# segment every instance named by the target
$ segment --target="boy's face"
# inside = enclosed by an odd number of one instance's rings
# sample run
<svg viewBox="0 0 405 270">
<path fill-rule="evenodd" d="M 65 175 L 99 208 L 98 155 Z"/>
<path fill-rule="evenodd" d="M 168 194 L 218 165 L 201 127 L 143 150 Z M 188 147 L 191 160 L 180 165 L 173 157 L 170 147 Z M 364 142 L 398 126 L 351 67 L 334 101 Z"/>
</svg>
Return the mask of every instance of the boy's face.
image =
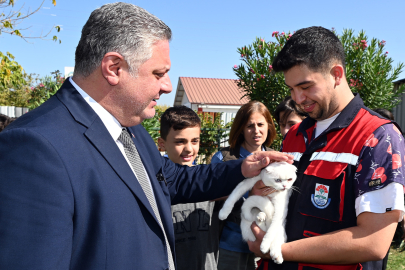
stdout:
<svg viewBox="0 0 405 270">
<path fill-rule="evenodd" d="M 171 128 L 167 136 L 166 141 L 161 138 L 158 139 L 158 143 L 161 149 L 167 152 L 167 154 L 170 160 L 178 164 L 191 166 L 197 155 L 199 150 L 200 138 L 200 126 L 194 126 L 196 127 L 191 127 L 180 130 L 175 130 Z"/>
</svg>

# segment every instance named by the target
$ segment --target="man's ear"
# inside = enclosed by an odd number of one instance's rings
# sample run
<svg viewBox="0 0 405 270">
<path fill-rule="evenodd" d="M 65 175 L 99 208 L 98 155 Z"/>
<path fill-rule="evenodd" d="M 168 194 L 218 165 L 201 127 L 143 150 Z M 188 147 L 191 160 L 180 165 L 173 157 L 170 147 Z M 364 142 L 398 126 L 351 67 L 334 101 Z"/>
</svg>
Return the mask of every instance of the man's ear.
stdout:
<svg viewBox="0 0 405 270">
<path fill-rule="evenodd" d="M 117 85 L 120 79 L 120 75 L 122 74 L 122 69 L 125 64 L 126 66 L 126 62 L 123 57 L 123 56 L 118 53 L 114 52 L 109 52 L 104 55 L 104 56 L 101 63 L 101 71 L 103 76 L 111 86 L 113 86 Z"/>
<path fill-rule="evenodd" d="M 335 81 L 335 87 L 341 84 L 342 80 L 344 77 L 344 69 L 342 65 L 335 65 L 331 70 L 331 74 Z"/>
<path fill-rule="evenodd" d="M 158 144 L 161 150 L 166 151 L 165 146 L 165 140 L 163 140 L 160 136 L 158 139 Z"/>
</svg>

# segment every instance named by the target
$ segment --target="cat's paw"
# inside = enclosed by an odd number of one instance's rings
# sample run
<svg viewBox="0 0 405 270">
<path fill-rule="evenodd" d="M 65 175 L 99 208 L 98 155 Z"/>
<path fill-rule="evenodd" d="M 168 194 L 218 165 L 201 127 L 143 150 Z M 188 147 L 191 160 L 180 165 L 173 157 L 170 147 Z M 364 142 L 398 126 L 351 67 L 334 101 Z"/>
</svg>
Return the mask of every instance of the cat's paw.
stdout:
<svg viewBox="0 0 405 270">
<path fill-rule="evenodd" d="M 276 244 L 272 244 L 270 250 L 270 255 L 273 261 L 277 264 L 282 264 L 283 262 L 283 258 L 281 250 L 281 245 Z"/>
<path fill-rule="evenodd" d="M 264 212 L 259 212 L 256 217 L 257 221 L 262 222 L 264 222 L 265 221 L 267 216 L 266 215 Z"/>
<path fill-rule="evenodd" d="M 225 210 L 223 207 L 219 212 L 219 219 L 221 220 L 225 220 L 228 216 L 230 212 Z"/>
<path fill-rule="evenodd" d="M 269 252 L 270 248 L 270 246 L 271 242 L 270 242 L 264 238 L 263 238 L 262 242 L 260 246 L 260 248 L 261 252 L 265 254 Z"/>
</svg>

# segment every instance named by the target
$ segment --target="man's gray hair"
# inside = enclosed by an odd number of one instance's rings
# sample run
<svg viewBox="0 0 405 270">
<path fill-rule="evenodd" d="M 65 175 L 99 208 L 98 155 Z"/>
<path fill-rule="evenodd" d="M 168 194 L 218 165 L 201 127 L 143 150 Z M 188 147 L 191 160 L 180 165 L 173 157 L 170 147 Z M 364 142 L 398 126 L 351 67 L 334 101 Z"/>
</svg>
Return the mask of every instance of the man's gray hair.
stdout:
<svg viewBox="0 0 405 270">
<path fill-rule="evenodd" d="M 80 76 L 88 77 L 100 64 L 105 54 L 109 52 L 116 52 L 122 55 L 128 64 L 131 75 L 136 76 L 138 67 L 146 61 L 152 56 L 152 45 L 159 40 L 171 40 L 171 29 L 159 19 L 145 10 L 132 4 L 119 2 L 117 3 L 107 4 L 93 11 L 83 28 L 81 38 L 76 49 L 75 58 L 75 68 L 74 73 Z"/>
</svg>

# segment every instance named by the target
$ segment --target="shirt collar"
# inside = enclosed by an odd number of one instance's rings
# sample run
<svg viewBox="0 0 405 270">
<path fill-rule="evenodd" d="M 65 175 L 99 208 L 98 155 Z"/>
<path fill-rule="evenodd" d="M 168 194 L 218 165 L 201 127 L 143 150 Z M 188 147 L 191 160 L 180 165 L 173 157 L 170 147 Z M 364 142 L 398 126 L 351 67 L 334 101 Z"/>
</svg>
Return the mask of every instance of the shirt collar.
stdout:
<svg viewBox="0 0 405 270">
<path fill-rule="evenodd" d="M 241 159 L 242 158 L 246 158 L 246 157 L 251 155 L 252 153 L 247 150 L 241 146 L 240 147 L 239 154 Z M 264 147 L 262 147 L 262 151 L 266 151 Z"/>
<path fill-rule="evenodd" d="M 72 77 L 68 77 L 70 82 L 81 95 L 84 99 L 92 108 L 102 121 L 110 134 L 114 140 L 115 141 L 117 141 L 121 133 L 123 128 L 115 117 L 111 114 L 91 97 L 83 90 L 73 81 Z"/>
</svg>

